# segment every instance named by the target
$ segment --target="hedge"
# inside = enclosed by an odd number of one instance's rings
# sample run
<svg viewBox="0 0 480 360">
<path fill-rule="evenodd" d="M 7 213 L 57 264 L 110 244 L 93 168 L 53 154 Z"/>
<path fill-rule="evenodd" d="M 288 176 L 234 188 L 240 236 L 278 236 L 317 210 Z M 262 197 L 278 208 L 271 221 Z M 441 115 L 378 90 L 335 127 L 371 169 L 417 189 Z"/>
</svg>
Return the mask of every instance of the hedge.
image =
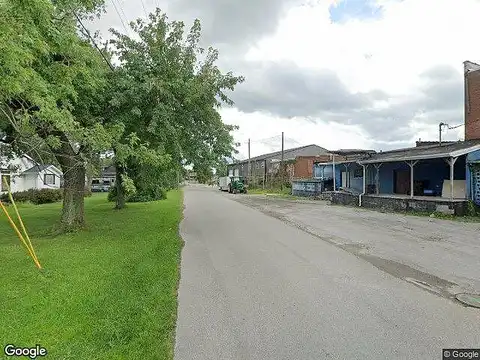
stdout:
<svg viewBox="0 0 480 360">
<path fill-rule="evenodd" d="M 63 189 L 30 189 L 30 190 L 12 193 L 13 198 L 15 202 L 30 202 L 34 204 L 40 204 L 51 203 L 59 201 L 63 199 Z M 6 203 L 10 202 L 9 197 L 7 193 L 1 195 L 1 200 Z"/>
</svg>

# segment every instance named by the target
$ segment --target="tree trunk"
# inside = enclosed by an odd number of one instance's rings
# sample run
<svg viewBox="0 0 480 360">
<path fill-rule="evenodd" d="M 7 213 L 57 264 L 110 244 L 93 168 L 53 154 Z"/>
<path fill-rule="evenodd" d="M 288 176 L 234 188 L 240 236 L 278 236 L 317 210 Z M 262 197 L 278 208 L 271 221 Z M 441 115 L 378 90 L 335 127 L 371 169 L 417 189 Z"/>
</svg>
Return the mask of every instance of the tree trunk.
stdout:
<svg viewBox="0 0 480 360">
<path fill-rule="evenodd" d="M 80 151 L 76 152 L 72 146 L 66 134 L 60 131 L 53 131 L 49 133 L 43 131 L 39 131 L 39 135 L 45 140 L 49 135 L 53 135 L 59 138 L 61 142 L 60 147 L 50 147 L 62 170 L 64 183 L 63 184 L 64 188 L 63 205 L 60 223 L 61 227 L 61 231 L 67 232 L 77 230 L 85 225 L 84 210 L 85 179 L 86 171 L 85 164 Z"/>
<path fill-rule="evenodd" d="M 90 168 L 87 172 L 86 190 L 87 192 L 91 192 L 93 177 L 93 170 L 91 169 Z"/>
<path fill-rule="evenodd" d="M 121 209 L 125 208 L 125 193 L 124 191 L 122 175 L 124 174 L 124 168 L 121 164 L 116 164 L 116 178 L 115 182 L 116 190 L 116 202 L 115 209 Z"/>
<path fill-rule="evenodd" d="M 61 226 L 63 231 L 73 231 L 84 226 L 85 224 L 84 211 L 85 176 L 85 168 L 81 162 L 73 160 L 74 161 L 69 161 L 69 165 L 65 164 L 61 164 L 64 178 L 64 193 L 63 206 L 61 218 Z"/>
</svg>

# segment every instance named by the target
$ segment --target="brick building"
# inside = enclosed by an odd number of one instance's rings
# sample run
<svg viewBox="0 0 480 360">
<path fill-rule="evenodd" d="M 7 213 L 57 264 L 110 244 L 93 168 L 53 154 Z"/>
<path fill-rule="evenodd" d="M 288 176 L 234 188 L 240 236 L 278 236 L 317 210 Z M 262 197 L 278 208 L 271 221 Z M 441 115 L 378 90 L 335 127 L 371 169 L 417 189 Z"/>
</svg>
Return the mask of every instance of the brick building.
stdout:
<svg viewBox="0 0 480 360">
<path fill-rule="evenodd" d="M 469 61 L 464 61 L 464 74 L 465 78 L 464 83 L 465 89 L 464 93 L 465 99 L 465 141 L 480 139 L 480 65 Z"/>
<path fill-rule="evenodd" d="M 268 183 L 278 175 L 280 169 L 281 155 L 281 151 L 262 155 L 250 158 L 250 161 L 244 160 L 228 165 L 229 176 L 241 176 L 250 178 L 251 184 L 258 184 L 264 181 Z M 294 148 L 284 150 L 284 160 L 286 172 L 285 179 L 290 180 L 294 178 L 308 178 L 312 177 L 313 165 L 317 158 L 326 156 L 330 160 L 330 156 L 328 150 L 312 143 L 311 145 Z M 247 167 L 250 162 L 250 171 Z"/>
<path fill-rule="evenodd" d="M 313 170 L 314 172 L 314 164 L 328 162 L 333 160 L 332 154 L 324 154 L 326 155 L 312 156 L 297 156 L 294 163 L 292 165 L 291 169 L 289 169 L 290 177 L 291 180 L 296 179 L 309 179 L 314 177 Z M 346 159 L 341 156 L 336 155 L 336 161 L 341 161 Z"/>
</svg>

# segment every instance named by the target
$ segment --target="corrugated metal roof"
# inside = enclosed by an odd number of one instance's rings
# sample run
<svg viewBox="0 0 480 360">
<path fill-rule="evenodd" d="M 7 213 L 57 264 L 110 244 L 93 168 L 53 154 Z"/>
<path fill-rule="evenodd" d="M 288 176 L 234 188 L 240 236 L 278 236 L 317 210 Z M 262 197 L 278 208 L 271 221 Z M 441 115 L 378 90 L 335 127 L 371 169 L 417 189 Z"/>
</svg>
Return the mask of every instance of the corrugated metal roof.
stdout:
<svg viewBox="0 0 480 360">
<path fill-rule="evenodd" d="M 324 154 L 328 154 L 329 152 L 328 150 L 315 144 L 309 144 L 311 145 L 307 145 L 299 147 L 287 149 L 284 149 L 284 158 L 285 158 L 292 152 L 296 151 L 310 147 L 316 147 L 319 152 L 323 152 Z M 251 163 L 253 161 L 263 160 L 273 158 L 277 156 L 281 156 L 282 152 L 283 151 L 276 151 L 278 152 L 274 152 L 257 156 L 255 157 L 251 157 L 250 159 Z M 236 165 L 246 163 L 250 160 L 246 159 L 228 165 Z"/>
<path fill-rule="evenodd" d="M 429 159 L 449 157 L 457 157 L 480 149 L 480 140 L 471 140 L 467 141 L 458 141 L 460 142 L 438 145 L 440 144 L 431 145 L 400 149 L 373 154 L 358 161 L 361 164 L 388 162 Z"/>
</svg>

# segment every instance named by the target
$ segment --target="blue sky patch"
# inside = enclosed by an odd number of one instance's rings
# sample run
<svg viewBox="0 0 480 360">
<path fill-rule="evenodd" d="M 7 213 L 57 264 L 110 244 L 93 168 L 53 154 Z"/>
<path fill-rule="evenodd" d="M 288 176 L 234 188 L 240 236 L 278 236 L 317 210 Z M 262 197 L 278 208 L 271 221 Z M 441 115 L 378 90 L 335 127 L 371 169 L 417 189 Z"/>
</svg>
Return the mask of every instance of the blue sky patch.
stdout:
<svg viewBox="0 0 480 360">
<path fill-rule="evenodd" d="M 374 0 L 342 0 L 335 5 L 331 5 L 329 9 L 330 15 L 332 22 L 337 23 L 342 23 L 347 21 L 350 19 L 374 19 L 379 18 L 382 14 L 382 7 L 375 4 Z"/>
</svg>

